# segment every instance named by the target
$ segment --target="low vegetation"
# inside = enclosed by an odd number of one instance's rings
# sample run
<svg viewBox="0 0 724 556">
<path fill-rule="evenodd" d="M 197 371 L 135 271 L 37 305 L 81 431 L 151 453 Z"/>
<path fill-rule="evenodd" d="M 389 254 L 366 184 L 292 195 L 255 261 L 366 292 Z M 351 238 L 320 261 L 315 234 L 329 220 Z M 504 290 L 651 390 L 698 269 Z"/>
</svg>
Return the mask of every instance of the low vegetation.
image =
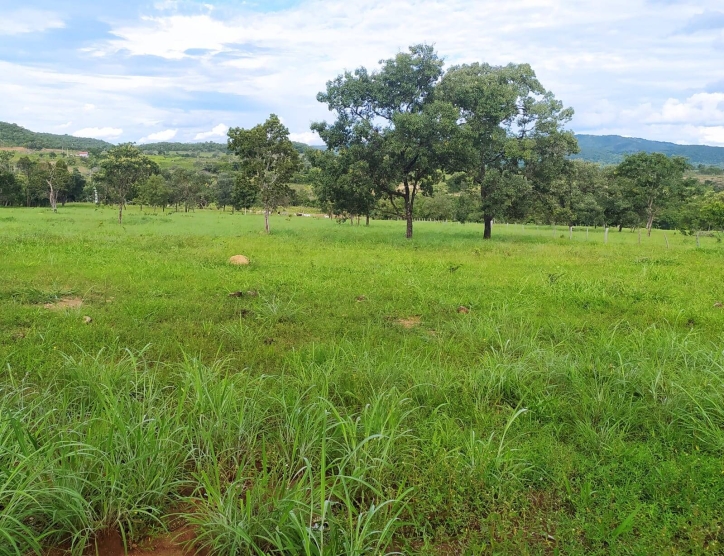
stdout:
<svg viewBox="0 0 724 556">
<path fill-rule="evenodd" d="M 0 447 L 0 554 L 23 556 L 56 547 L 78 555 L 109 533 L 119 534 L 129 548 L 148 536 L 183 530 L 191 548 L 206 548 L 214 555 L 249 554 L 715 554 L 723 549 L 721 502 L 724 492 L 724 390 L 722 245 L 716 235 L 688 236 L 654 229 L 651 236 L 594 230 L 494 224 L 493 240 L 482 243 L 482 225 L 417 222 L 414 240 L 405 240 L 398 222 L 373 221 L 369 227 L 340 225 L 329 219 L 271 216 L 273 235 L 262 234 L 263 216 L 208 210 L 150 213 L 130 206 L 120 227 L 115 210 L 72 204 L 57 211 L 0 208 Z M 236 253 L 250 257 L 251 265 L 238 267 L 226 263 Z"/>
</svg>

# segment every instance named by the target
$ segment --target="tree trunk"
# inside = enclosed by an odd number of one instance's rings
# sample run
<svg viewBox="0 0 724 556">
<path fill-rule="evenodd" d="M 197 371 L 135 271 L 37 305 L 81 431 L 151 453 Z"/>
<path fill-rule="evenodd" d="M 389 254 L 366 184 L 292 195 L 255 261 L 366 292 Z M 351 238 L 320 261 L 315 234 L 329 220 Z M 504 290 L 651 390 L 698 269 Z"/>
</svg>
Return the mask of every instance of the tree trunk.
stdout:
<svg viewBox="0 0 724 556">
<path fill-rule="evenodd" d="M 486 239 L 491 239 L 492 231 L 492 225 L 493 217 L 488 215 L 484 215 L 484 234 L 483 238 Z"/>
<path fill-rule="evenodd" d="M 618 232 L 622 232 L 623 224 L 619 224 L 618 228 Z"/>
<path fill-rule="evenodd" d="M 368 213 L 366 216 L 366 224 L 364 225 L 369 226 L 370 222 L 370 217 Z"/>
<path fill-rule="evenodd" d="M 653 222 L 653 217 L 654 217 L 653 213 L 651 213 L 648 218 L 647 223 L 647 233 L 649 238 L 651 235 L 652 226 Z"/>
<path fill-rule="evenodd" d="M 407 221 L 406 230 L 406 238 L 411 239 L 413 235 L 413 218 L 412 203 L 406 198 L 406 208 L 405 206 L 406 212 L 406 223 Z"/>
<path fill-rule="evenodd" d="M 122 200 L 119 204 L 119 218 L 118 216 L 119 225 L 122 225 L 122 218 L 123 202 Z"/>
<path fill-rule="evenodd" d="M 268 234 L 270 232 L 269 227 L 269 212 L 270 212 L 268 208 L 265 208 L 265 232 Z"/>
</svg>

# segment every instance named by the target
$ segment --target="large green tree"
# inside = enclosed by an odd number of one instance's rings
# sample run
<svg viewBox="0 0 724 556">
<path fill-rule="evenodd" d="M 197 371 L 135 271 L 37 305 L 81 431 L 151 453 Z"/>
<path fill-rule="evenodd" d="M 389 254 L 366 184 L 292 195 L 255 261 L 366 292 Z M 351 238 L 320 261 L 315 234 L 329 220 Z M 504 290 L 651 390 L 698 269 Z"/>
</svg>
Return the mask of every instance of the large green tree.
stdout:
<svg viewBox="0 0 724 556">
<path fill-rule="evenodd" d="M 520 204 L 529 200 L 534 189 L 545 192 L 548 185 L 562 170 L 567 156 L 578 151 L 577 143 L 573 133 L 564 129 L 573 114 L 573 110 L 565 107 L 541 85 L 531 67 L 527 64 L 500 66 L 476 63 L 451 67 L 440 84 L 440 97 L 454 104 L 459 111 L 461 126 L 461 138 L 455 142 L 456 165 L 467 174 L 480 195 L 484 224 L 484 238 L 491 238 L 493 218 L 506 216 L 509 211 L 521 212 Z"/>
<path fill-rule="evenodd" d="M 318 122 L 311 125 L 331 150 L 342 153 L 351 160 L 366 165 L 373 192 L 377 198 L 387 198 L 398 214 L 407 220 L 406 236 L 411 239 L 413 232 L 413 211 L 417 193 L 432 195 L 434 184 L 442 178 L 442 171 L 452 160 L 452 144 L 457 131 L 457 111 L 451 104 L 436 100 L 435 91 L 443 72 L 443 61 L 430 45 L 416 45 L 390 59 L 383 61 L 379 70 L 370 72 L 364 67 L 346 73 L 327 83 L 326 92 L 319 93 L 317 98 L 335 112 L 337 118 L 334 123 Z"/>
<path fill-rule="evenodd" d="M 102 157 L 99 164 L 100 168 L 97 179 L 106 186 L 106 193 L 119 204 L 118 222 L 122 224 L 123 209 L 127 200 L 131 199 L 137 185 L 153 174 L 158 172 L 158 165 L 146 156 L 134 144 L 122 144 L 109 149 Z"/>
<path fill-rule="evenodd" d="M 240 169 L 237 188 L 248 194 L 255 192 L 263 204 L 265 217 L 265 231 L 269 234 L 269 215 L 290 193 L 288 182 L 300 166 L 300 157 L 289 137 L 289 131 L 274 113 L 265 122 L 250 129 L 232 128 L 228 130 L 228 148 L 240 158 Z"/>
<path fill-rule="evenodd" d="M 676 156 L 669 157 L 661 153 L 650 153 L 640 152 L 625 157 L 616 170 L 616 175 L 629 180 L 630 186 L 629 195 L 638 199 L 638 204 L 643 207 L 647 230 L 650 237 L 654 219 L 666 203 L 677 198 L 682 193 L 684 184 L 684 173 L 690 167 L 685 158 Z"/>
</svg>

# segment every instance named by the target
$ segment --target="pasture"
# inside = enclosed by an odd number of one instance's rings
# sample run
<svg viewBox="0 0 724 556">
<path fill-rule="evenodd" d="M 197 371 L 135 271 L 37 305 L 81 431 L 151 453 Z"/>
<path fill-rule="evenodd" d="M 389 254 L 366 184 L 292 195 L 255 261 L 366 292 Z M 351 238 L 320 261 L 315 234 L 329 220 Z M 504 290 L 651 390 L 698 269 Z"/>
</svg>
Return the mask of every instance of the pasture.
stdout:
<svg viewBox="0 0 724 556">
<path fill-rule="evenodd" d="M 58 210 L 0 208 L 0 555 L 46 554 L 49 547 L 75 554 L 109 553 L 111 543 L 148 555 L 157 544 L 171 545 L 164 554 L 194 553 L 197 547 L 215 555 L 274 554 L 713 554 L 722 552 L 724 515 L 724 245 L 714 237 L 687 237 L 655 230 L 651 238 L 612 230 L 605 245 L 602 230 L 564 229 L 495 225 L 491 242 L 483 242 L 481 225 L 418 222 L 413 240 L 404 239 L 404 222 L 373 221 L 369 228 L 322 219 L 274 216 L 267 237 L 261 216 L 206 210 L 189 213 L 154 213 L 129 206 L 120 228 L 116 210 L 76 204 Z M 237 253 L 251 258 L 249 267 L 231 267 L 226 260 Z"/>
</svg>

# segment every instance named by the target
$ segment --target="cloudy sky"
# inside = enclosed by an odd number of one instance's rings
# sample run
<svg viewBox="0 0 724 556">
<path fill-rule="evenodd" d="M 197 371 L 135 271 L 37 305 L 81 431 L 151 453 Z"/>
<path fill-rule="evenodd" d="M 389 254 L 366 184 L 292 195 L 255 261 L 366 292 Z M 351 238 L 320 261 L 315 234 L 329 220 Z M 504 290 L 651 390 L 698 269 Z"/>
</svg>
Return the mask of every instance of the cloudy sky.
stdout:
<svg viewBox="0 0 724 556">
<path fill-rule="evenodd" d="M 571 127 L 578 133 L 617 134 L 683 143 L 724 145 L 724 3 L 720 0 L 519 0 L 504 2 L 493 0 L 208 0 L 204 1 L 88 0 L 0 0 L 0 121 L 14 122 L 33 130 L 95 137 L 117 142 L 224 140 L 227 126 L 251 126 L 264 120 L 271 112 L 277 113 L 291 130 L 294 139 L 311 143 L 320 142 L 309 131 L 309 123 L 330 116 L 314 97 L 337 73 L 363 65 L 370 67 L 417 42 L 433 43 L 449 64 L 477 61 L 499 64 L 529 62 L 545 86 L 577 112 Z"/>
</svg>

